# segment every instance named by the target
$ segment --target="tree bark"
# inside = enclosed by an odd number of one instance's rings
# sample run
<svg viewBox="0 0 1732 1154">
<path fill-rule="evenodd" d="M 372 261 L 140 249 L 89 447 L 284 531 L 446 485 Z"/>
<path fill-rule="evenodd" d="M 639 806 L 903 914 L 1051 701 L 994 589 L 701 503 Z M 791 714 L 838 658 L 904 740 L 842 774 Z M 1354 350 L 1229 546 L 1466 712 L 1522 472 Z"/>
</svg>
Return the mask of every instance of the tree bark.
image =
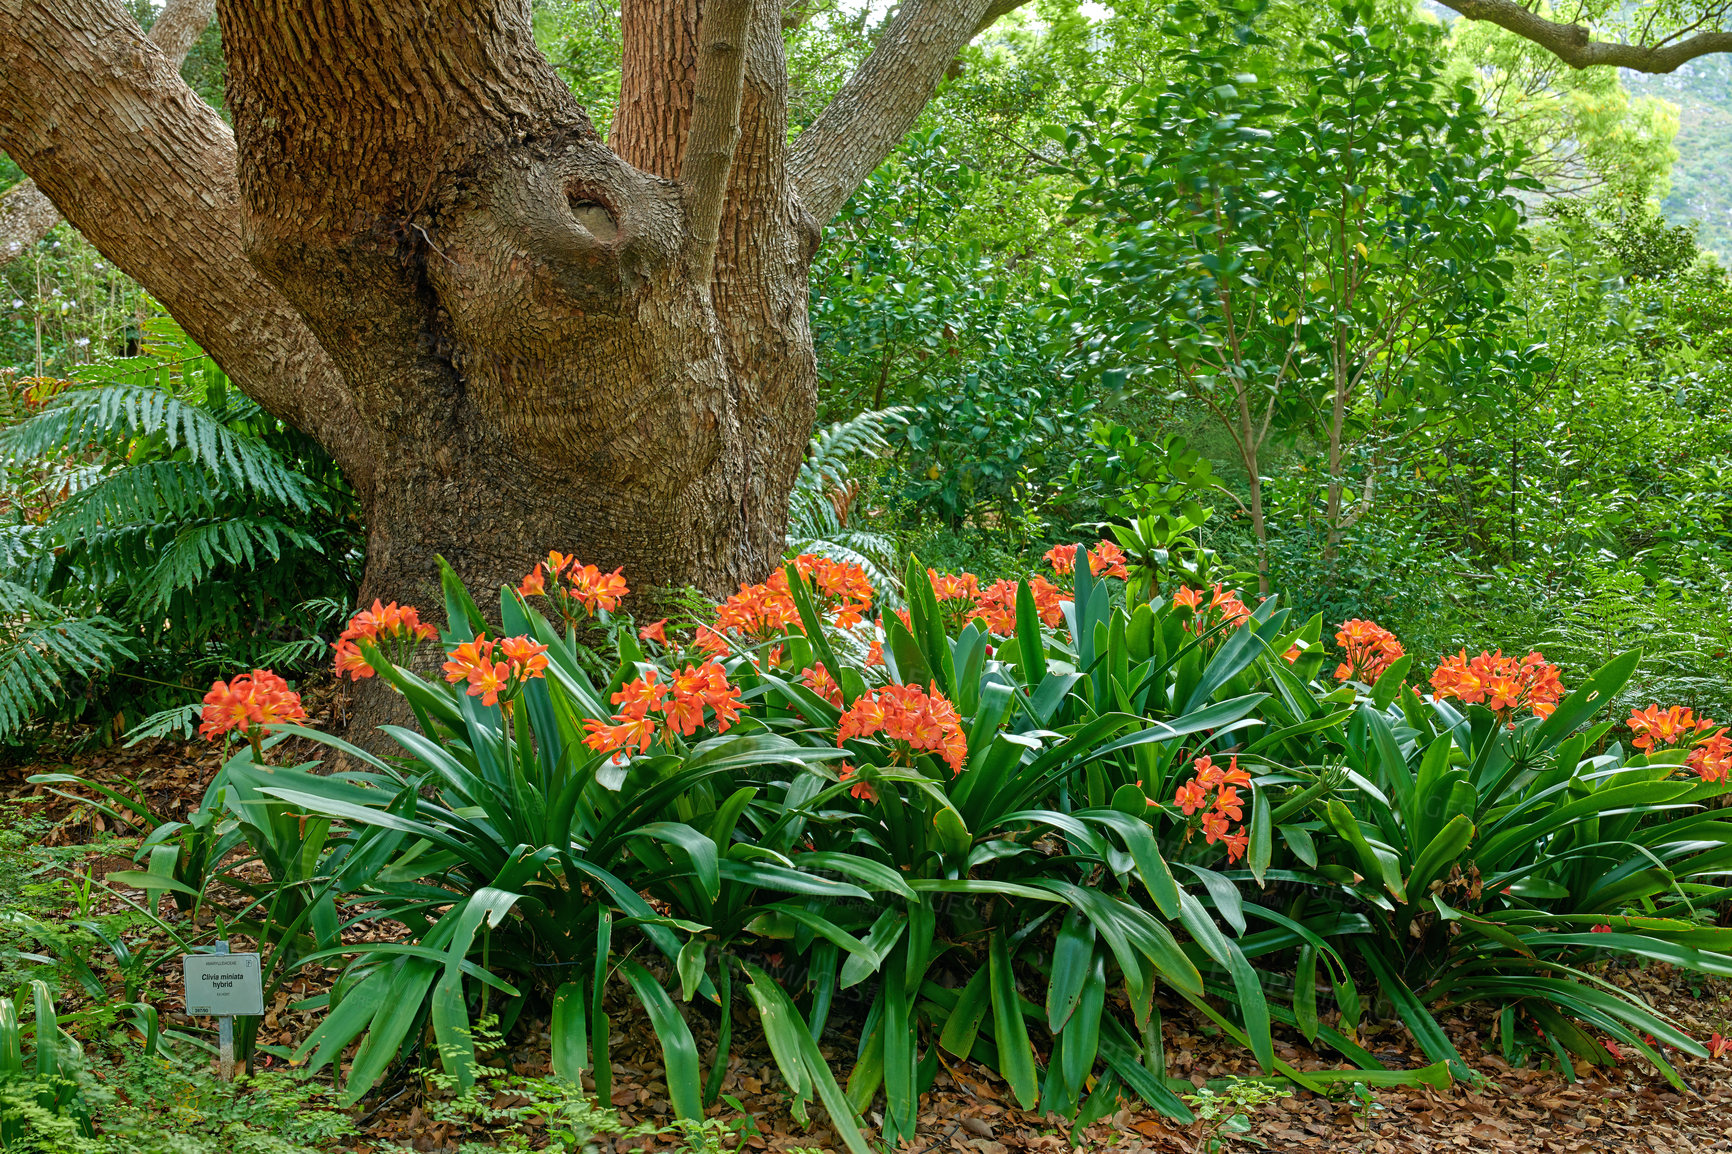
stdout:
<svg viewBox="0 0 1732 1154">
<path fill-rule="evenodd" d="M 10 262 L 42 239 L 62 218 L 52 202 L 27 176 L 0 198 L 0 266 Z M 177 70 L 210 22 L 216 0 L 168 0 L 146 37 Z"/>
</svg>

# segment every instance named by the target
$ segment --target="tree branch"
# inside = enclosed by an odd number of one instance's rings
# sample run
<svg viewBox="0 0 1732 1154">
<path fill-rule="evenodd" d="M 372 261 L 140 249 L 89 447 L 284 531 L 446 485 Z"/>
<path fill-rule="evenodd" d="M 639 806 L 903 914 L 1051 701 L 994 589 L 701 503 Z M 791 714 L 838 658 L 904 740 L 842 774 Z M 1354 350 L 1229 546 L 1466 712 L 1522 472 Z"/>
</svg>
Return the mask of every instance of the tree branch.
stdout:
<svg viewBox="0 0 1732 1154">
<path fill-rule="evenodd" d="M 1445 6 L 1470 19 L 1488 21 L 1549 50 L 1570 66 L 1579 69 L 1597 66 L 1619 67 L 1647 73 L 1668 73 L 1699 56 L 1732 51 L 1732 32 L 1719 30 L 1699 33 L 1682 40 L 1651 45 L 1592 40 L 1588 27 L 1549 20 L 1512 0 L 1440 0 Z"/>
<path fill-rule="evenodd" d="M 60 212 L 27 175 L 0 198 L 0 265 L 8 263 L 41 240 L 61 219 Z"/>
<path fill-rule="evenodd" d="M 697 283 L 707 283 L 714 264 L 729 174 L 740 135 L 740 113 L 747 53 L 747 38 L 754 11 L 754 0 L 708 0 L 700 20 L 692 122 L 680 162 L 680 183 L 685 187 L 693 237 L 692 272 Z"/>
<path fill-rule="evenodd" d="M 214 11 L 215 0 L 168 0 L 163 9 L 152 24 L 146 38 L 159 49 L 167 60 L 178 70 L 184 62 L 187 55 L 209 25 Z"/>
<path fill-rule="evenodd" d="M 364 498 L 371 491 L 372 451 L 357 405 L 328 355 L 292 307 L 252 267 L 243 256 L 233 136 L 220 117 L 185 84 L 173 63 L 154 47 L 117 0 L 0 0 L 0 40 L 9 48 L 0 76 L 0 146 L 26 170 L 64 215 L 107 259 L 145 286 L 248 395 L 325 446 Z"/>
<path fill-rule="evenodd" d="M 897 147 L 929 100 L 957 52 L 994 21 L 1026 0 L 903 0 L 875 48 L 816 119 L 796 140 L 790 166 L 804 207 L 820 222 L 830 220 L 864 179 Z"/>
<path fill-rule="evenodd" d="M 62 218 L 49 200 L 27 176 L 6 193 L 0 204 L 0 266 L 10 262 L 43 238 Z M 215 0 L 169 0 L 146 36 L 177 70 L 210 22 Z"/>
</svg>

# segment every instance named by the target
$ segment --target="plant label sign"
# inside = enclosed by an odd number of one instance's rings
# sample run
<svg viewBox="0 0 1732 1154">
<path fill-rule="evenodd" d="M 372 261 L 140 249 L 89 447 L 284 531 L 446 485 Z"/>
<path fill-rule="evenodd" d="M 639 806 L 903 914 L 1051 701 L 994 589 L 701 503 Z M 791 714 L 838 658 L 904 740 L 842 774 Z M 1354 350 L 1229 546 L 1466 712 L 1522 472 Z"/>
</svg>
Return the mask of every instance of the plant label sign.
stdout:
<svg viewBox="0 0 1732 1154">
<path fill-rule="evenodd" d="M 205 955 L 184 956 L 185 1012 L 190 1015 L 223 1017 L 263 1015 L 260 957 L 258 953 L 224 953 Z"/>
</svg>

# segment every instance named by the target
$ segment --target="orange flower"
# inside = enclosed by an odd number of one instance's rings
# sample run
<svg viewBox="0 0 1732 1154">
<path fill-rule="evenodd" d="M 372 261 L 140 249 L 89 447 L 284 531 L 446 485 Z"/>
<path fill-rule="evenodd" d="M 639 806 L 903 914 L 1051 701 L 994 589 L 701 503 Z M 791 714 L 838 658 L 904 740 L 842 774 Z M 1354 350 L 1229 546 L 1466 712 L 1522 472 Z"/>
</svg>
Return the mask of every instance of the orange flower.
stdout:
<svg viewBox="0 0 1732 1154">
<path fill-rule="evenodd" d="M 448 682 L 453 684 L 470 678 L 485 669 L 490 669 L 494 643 L 481 634 L 473 640 L 460 643 L 457 648 L 448 654 L 448 659 L 442 666 Z"/>
<path fill-rule="evenodd" d="M 801 681 L 806 687 L 838 707 L 842 706 L 842 691 L 825 666 L 807 667 L 801 671 Z"/>
<path fill-rule="evenodd" d="M 594 719 L 586 719 L 583 725 L 588 735 L 583 739 L 583 743 L 599 753 L 614 755 L 612 759 L 617 763 L 635 746 L 639 751 L 646 751 L 654 737 L 655 723 L 651 718 L 645 717 L 612 724 Z"/>
<path fill-rule="evenodd" d="M 364 639 L 383 650 L 389 659 L 398 664 L 405 662 L 418 643 L 436 637 L 438 632 L 432 625 L 420 623 L 415 607 L 399 607 L 395 601 L 386 606 L 376 599 L 370 610 L 362 610 L 354 614 L 333 648 L 336 654 L 335 671 L 340 676 L 346 673 L 354 680 L 372 676 L 375 671 L 360 650 L 357 642 Z"/>
<path fill-rule="evenodd" d="M 622 577 L 623 566 L 604 574 L 591 564 L 572 568 L 570 575 L 572 595 L 592 616 L 601 610 L 612 611 L 629 591 Z"/>
<path fill-rule="evenodd" d="M 483 663 L 468 675 L 469 687 L 466 692 L 471 696 L 482 696 L 482 705 L 491 706 L 496 704 L 501 694 L 509 692 L 511 684 L 508 667 L 504 662 L 490 664 Z"/>
<path fill-rule="evenodd" d="M 1196 779 L 1178 788 L 1175 797 L 1175 803 L 1180 806 L 1185 815 L 1189 816 L 1208 806 L 1208 796 L 1206 788 Z"/>
<path fill-rule="evenodd" d="M 1097 547 L 1088 553 L 1091 576 L 1127 579 L 1129 574 L 1125 566 L 1126 556 L 1116 543 L 1102 539 Z M 1058 574 L 1065 575 L 1074 572 L 1076 554 L 1079 547 L 1074 545 L 1057 545 L 1042 556 Z"/>
<path fill-rule="evenodd" d="M 1437 699 L 1455 698 L 1469 704 L 1485 703 L 1507 720 L 1518 709 L 1527 708 L 1540 717 L 1550 716 L 1564 692 L 1556 667 L 1546 663 L 1542 655 L 1536 651 L 1521 659 L 1485 652 L 1470 660 L 1463 649 L 1458 655 L 1445 658 L 1432 675 L 1431 684 Z"/>
<path fill-rule="evenodd" d="M 665 628 L 668 619 L 664 618 L 642 628 L 639 632 L 640 639 L 647 641 L 653 641 L 664 646 L 669 643 L 665 633 Z"/>
<path fill-rule="evenodd" d="M 1037 575 L 1030 578 L 1029 583 L 1037 614 L 1043 623 L 1050 628 L 1057 628 L 1063 621 L 1062 606 L 1073 601 L 1073 596 L 1062 591 L 1055 585 L 1043 577 Z M 1014 605 L 1014 585 L 1012 595 Z"/>
<path fill-rule="evenodd" d="M 1208 756 L 1203 756 L 1194 760 L 1193 767 L 1197 773 L 1197 782 L 1206 789 L 1211 790 L 1215 789 L 1223 783 L 1226 774 L 1212 763 L 1212 759 Z"/>
<path fill-rule="evenodd" d="M 828 614 L 839 628 L 851 628 L 859 623 L 872 604 L 875 592 L 863 569 L 858 565 L 813 555 L 801 555 L 795 559 L 796 570 L 810 580 L 819 596 L 819 613 Z"/>
<path fill-rule="evenodd" d="M 848 792 L 856 799 L 872 802 L 878 802 L 879 796 L 874 786 L 868 781 L 856 778 L 858 771 L 850 764 L 844 761 L 839 768 L 838 777 L 840 782 L 855 781 Z"/>
<path fill-rule="evenodd" d="M 1712 1033 L 1707 1043 L 1707 1048 L 1711 1057 L 1718 1059 L 1732 1051 L 1732 1039 L 1725 1038 L 1717 1031 Z"/>
<path fill-rule="evenodd" d="M 714 711 L 717 733 L 726 732 L 738 718 L 741 691 L 729 682 L 725 671 L 719 663 L 712 661 L 699 665 L 689 665 L 674 674 L 670 695 L 654 707 L 665 714 L 669 728 L 689 737 L 704 725 L 704 711 L 706 707 Z"/>
<path fill-rule="evenodd" d="M 1091 574 L 1095 576 L 1124 580 L 1128 579 L 1128 571 L 1125 564 L 1127 559 L 1122 549 L 1114 542 L 1103 539 L 1095 549 L 1089 552 Z"/>
<path fill-rule="evenodd" d="M 1351 619 L 1343 623 L 1335 636 L 1344 651 L 1344 658 L 1333 674 L 1338 681 L 1356 681 L 1366 684 L 1372 683 L 1392 664 L 1404 654 L 1404 649 L 1392 633 L 1368 620 Z"/>
<path fill-rule="evenodd" d="M 872 668 L 885 665 L 882 641 L 875 637 L 871 642 L 864 662 L 865 668 Z"/>
<path fill-rule="evenodd" d="M 521 635 L 494 641 L 481 634 L 471 641 L 461 642 L 442 666 L 448 683 L 468 682 L 467 695 L 482 696 L 482 705 L 493 706 L 503 697 L 508 705 L 526 679 L 542 677 L 547 664 L 546 647 Z M 493 659 L 496 648 L 506 659 L 496 663 Z"/>
<path fill-rule="evenodd" d="M 840 748 L 849 740 L 880 734 L 907 747 L 909 753 L 923 752 L 938 755 L 951 766 L 953 774 L 961 774 L 966 762 L 967 744 L 954 706 L 933 684 L 929 691 L 918 686 L 893 684 L 860 695 L 839 721 L 837 744 Z"/>
<path fill-rule="evenodd" d="M 1697 719 L 1690 708 L 1675 706 L 1663 711 L 1655 703 L 1646 710 L 1633 710 L 1627 723 L 1636 735 L 1631 744 L 1636 748 L 1646 750 L 1676 746 L 1688 743 L 1697 734 L 1711 729 L 1715 723 L 1707 718 Z"/>
<path fill-rule="evenodd" d="M 1226 787 L 1247 786 L 1251 784 L 1251 776 L 1237 767 L 1237 759 L 1234 755 L 1230 760 L 1229 770 L 1222 777 L 1222 785 Z"/>
<path fill-rule="evenodd" d="M 1290 664 L 1296 663 L 1302 654 L 1302 650 L 1298 645 L 1294 645 L 1283 653 L 1283 659 Z"/>
<path fill-rule="evenodd" d="M 1219 791 L 1214 804 L 1215 811 L 1236 822 L 1243 821 L 1243 815 L 1242 804 L 1235 788 L 1230 786 L 1224 786 Z"/>
<path fill-rule="evenodd" d="M 333 645 L 336 652 L 335 669 L 339 677 L 346 673 L 355 681 L 375 675 L 375 671 L 353 641 L 346 639 L 341 639 Z"/>
<path fill-rule="evenodd" d="M 638 678 L 622 685 L 621 689 L 611 696 L 611 702 L 620 707 L 614 716 L 616 721 L 643 719 L 651 710 L 660 710 L 662 701 L 670 691 L 669 686 L 658 681 L 658 670 L 651 669 Z"/>
<path fill-rule="evenodd" d="M 1732 775 L 1732 740 L 1726 728 L 1722 728 L 1696 744 L 1689 754 L 1687 765 L 1705 782 L 1726 783 Z"/>
<path fill-rule="evenodd" d="M 1017 593 L 1017 583 L 1001 579 L 980 592 L 975 601 L 975 608 L 968 614 L 968 620 L 980 621 L 990 633 L 1008 637 L 1014 635 L 1017 627 L 1015 605 Z"/>
<path fill-rule="evenodd" d="M 581 617 L 594 617 L 601 611 L 612 611 L 629 591 L 622 577 L 623 567 L 606 574 L 593 565 L 580 564 L 574 557 L 550 550 L 546 561 L 539 563 L 524 579 L 518 590 L 523 596 L 542 595 L 551 597 L 559 614 L 569 627 Z"/>
<path fill-rule="evenodd" d="M 1228 851 L 1228 862 L 1232 863 L 1244 857 L 1248 848 L 1248 833 L 1242 826 L 1238 831 L 1223 838 Z"/>
<path fill-rule="evenodd" d="M 1206 844 L 1212 844 L 1226 839 L 1229 825 L 1228 819 L 1223 815 L 1214 811 L 1209 811 L 1204 814 L 1201 820 L 1201 824 Z"/>
<path fill-rule="evenodd" d="M 1216 583 L 1213 587 L 1209 611 L 1219 610 L 1223 621 L 1235 627 L 1250 619 L 1250 611 L 1238 596 L 1237 591 L 1223 591 L 1222 586 Z"/>
<path fill-rule="evenodd" d="M 1234 628 L 1250 619 L 1250 611 L 1240 599 L 1236 591 L 1227 591 L 1219 584 L 1215 584 L 1206 605 L 1202 602 L 1203 594 L 1199 591 L 1181 586 L 1171 595 L 1174 608 L 1189 608 L 1194 616 L 1189 627 L 1195 632 L 1202 634 L 1213 624 L 1225 624 Z"/>
<path fill-rule="evenodd" d="M 519 680 L 543 676 L 548 664 L 547 647 L 523 635 L 502 638 L 499 647 L 506 657 L 512 679 Z"/>
<path fill-rule="evenodd" d="M 208 741 L 232 731 L 256 743 L 264 727 L 305 720 L 307 716 L 297 693 L 289 689 L 287 683 L 272 671 L 255 669 L 228 682 L 216 680 L 205 696 L 199 731 Z"/>
</svg>

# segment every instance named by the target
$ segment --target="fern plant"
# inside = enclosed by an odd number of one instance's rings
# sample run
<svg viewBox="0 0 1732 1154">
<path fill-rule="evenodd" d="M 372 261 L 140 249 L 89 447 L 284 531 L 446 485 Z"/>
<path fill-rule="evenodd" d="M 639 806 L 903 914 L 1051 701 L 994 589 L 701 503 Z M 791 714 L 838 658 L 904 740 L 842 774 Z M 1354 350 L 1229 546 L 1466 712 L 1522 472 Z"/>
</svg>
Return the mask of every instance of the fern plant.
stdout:
<svg viewBox="0 0 1732 1154">
<path fill-rule="evenodd" d="M 216 674 L 270 660 L 279 668 L 322 661 L 324 643 L 318 632 L 341 613 L 311 611 L 312 605 L 349 604 L 357 583 L 363 541 L 354 497 L 325 453 L 243 395 L 170 321 L 151 322 L 145 355 L 90 367 L 0 432 L 0 461 L 6 468 L 9 523 L 0 533 L 0 737 L 13 738 L 34 719 L 115 723 L 159 710 L 182 713 Z"/>
<path fill-rule="evenodd" d="M 795 554 L 809 553 L 860 566 L 888 604 L 897 603 L 897 550 L 894 538 L 850 523 L 861 487 L 853 469 L 861 458 L 874 458 L 890 450 L 884 433 L 892 426 L 905 423 L 904 408 L 865 411 L 813 434 L 790 497 L 788 551 Z"/>
<path fill-rule="evenodd" d="M 1732 712 L 1732 685 L 1727 655 L 1732 652 L 1732 640 L 1722 598 L 1660 582 L 1651 582 L 1633 567 L 1588 565 L 1583 569 L 1580 595 L 1564 606 L 1529 642 L 1568 670 L 1591 670 L 1619 651 L 1638 648 L 1645 654 L 1635 673 L 1613 704 L 1617 711 L 1654 704 L 1691 706 L 1702 714 L 1725 720 Z"/>
</svg>

